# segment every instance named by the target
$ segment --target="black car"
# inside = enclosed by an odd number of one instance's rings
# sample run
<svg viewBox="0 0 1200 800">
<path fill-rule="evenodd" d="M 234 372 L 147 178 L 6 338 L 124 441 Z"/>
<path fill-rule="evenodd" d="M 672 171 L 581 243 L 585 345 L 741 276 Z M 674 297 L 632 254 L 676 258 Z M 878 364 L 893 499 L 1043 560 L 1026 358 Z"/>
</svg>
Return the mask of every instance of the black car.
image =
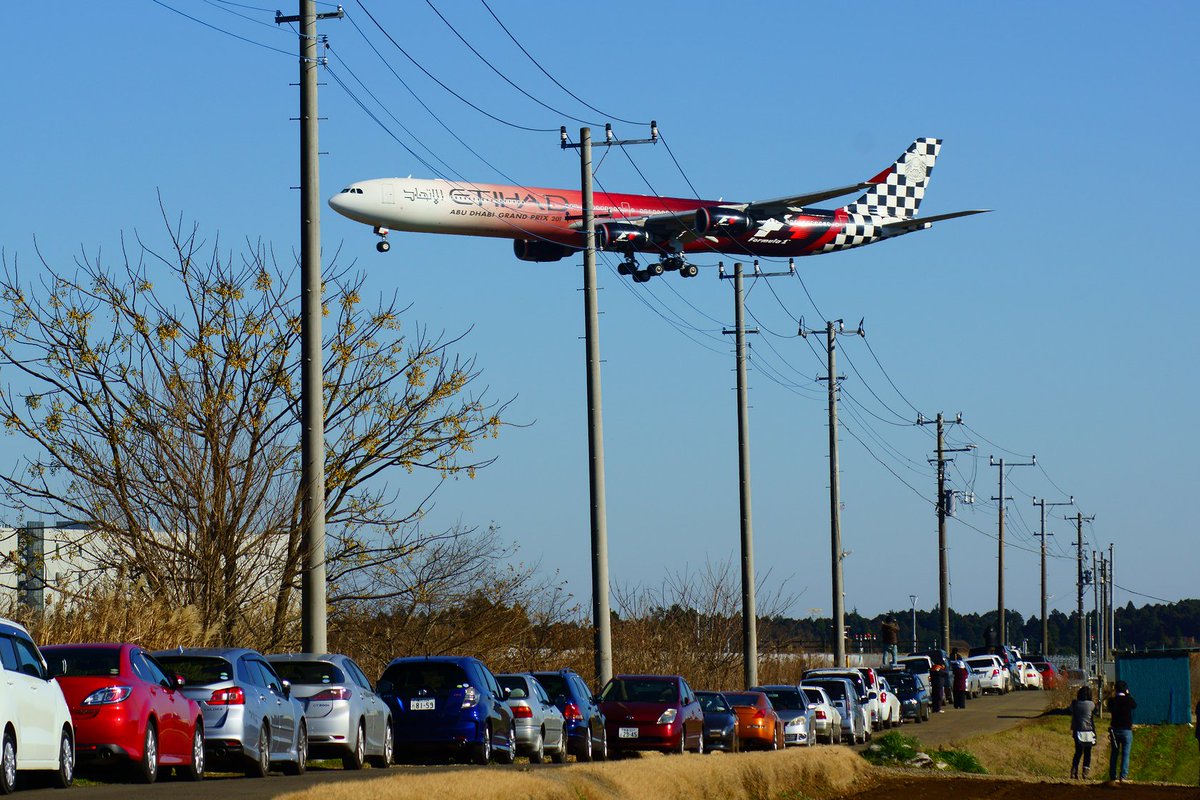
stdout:
<svg viewBox="0 0 1200 800">
<path fill-rule="evenodd" d="M 895 669 L 891 670 L 881 670 L 879 674 L 886 678 L 900 701 L 902 718 L 911 719 L 918 723 L 928 720 L 931 712 L 932 700 L 928 690 L 920 678 L 904 669 Z"/>
<path fill-rule="evenodd" d="M 707 752 L 718 750 L 734 753 L 739 752 L 740 746 L 737 729 L 738 723 L 735 712 L 722 693 L 710 691 L 697 691 L 696 695 L 704 714 L 704 747 Z"/>
<path fill-rule="evenodd" d="M 568 751 L 576 756 L 577 760 L 582 762 L 605 759 L 608 753 L 605 718 L 587 685 L 577 673 L 569 668 L 552 672 L 537 672 L 531 673 L 541 684 L 563 715 L 568 742 Z"/>
</svg>

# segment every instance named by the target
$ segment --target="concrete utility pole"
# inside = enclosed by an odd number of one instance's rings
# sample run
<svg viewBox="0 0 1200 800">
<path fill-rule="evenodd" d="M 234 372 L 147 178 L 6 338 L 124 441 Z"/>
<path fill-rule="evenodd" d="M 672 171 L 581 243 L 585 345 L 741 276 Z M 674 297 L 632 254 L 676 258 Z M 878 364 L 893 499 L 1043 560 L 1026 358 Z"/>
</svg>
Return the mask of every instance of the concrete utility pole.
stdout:
<svg viewBox="0 0 1200 800">
<path fill-rule="evenodd" d="M 939 600 L 941 616 L 940 648 L 949 651 L 950 625 L 948 562 L 946 527 L 946 518 L 949 512 L 950 496 L 946 490 L 945 469 L 946 453 L 965 452 L 975 449 L 973 445 L 963 448 L 945 448 L 944 427 L 946 423 L 943 415 L 940 411 L 936 418 L 937 444 L 937 486 L 938 547 L 939 567 Z M 928 425 L 931 421 L 918 414 L 917 425 Z M 958 414 L 950 424 L 962 424 L 962 415 Z"/>
<path fill-rule="evenodd" d="M 303 536 L 301 601 L 302 609 L 302 651 L 313 653 L 327 653 L 325 541 L 324 408 L 323 400 L 322 299 L 317 83 L 317 72 L 321 62 L 317 55 L 317 20 L 344 17 L 344 10 L 318 14 L 315 0 L 299 0 L 299 15 L 292 17 L 276 13 L 275 24 L 300 23 L 300 125 L 301 258 L 302 280 L 301 337 L 302 375 L 301 379 L 302 437 Z"/>
<path fill-rule="evenodd" d="M 1044 498 L 1040 501 L 1034 497 L 1033 504 L 1040 506 L 1041 570 L 1041 642 L 1043 659 L 1048 658 L 1050 653 L 1048 636 L 1049 632 L 1047 613 L 1047 557 L 1045 521 L 1046 506 L 1074 505 L 1073 496 L 1066 502 L 1047 502 Z"/>
<path fill-rule="evenodd" d="M 1004 488 L 1006 462 L 1002 457 L 997 461 L 989 455 L 989 465 L 998 466 L 999 480 L 999 496 L 991 498 L 998 503 L 998 558 L 997 575 L 998 640 L 1002 646 L 1007 643 L 1006 608 L 1004 594 L 1005 570 L 1005 551 L 1004 547 L 1005 525 L 1005 502 L 1013 498 L 1005 496 Z M 1036 465 L 1036 455 L 1032 455 L 1030 462 L 1008 463 L 1009 467 Z"/>
<path fill-rule="evenodd" d="M 580 143 L 569 143 L 565 126 L 560 128 L 560 149 L 579 149 L 582 199 L 581 217 L 584 240 L 584 289 L 587 413 L 588 427 L 594 663 L 597 685 L 602 687 L 613 676 L 605 483 L 598 317 L 598 299 L 596 282 L 594 204 L 591 130 L 587 127 L 580 128 Z M 657 142 L 657 123 L 651 122 L 651 139 L 635 140 L 617 140 L 611 136 L 611 127 L 607 126 L 604 146 L 639 144 Z"/>
<path fill-rule="evenodd" d="M 1108 648 L 1109 660 L 1113 660 L 1116 645 L 1115 606 L 1114 548 L 1111 542 L 1109 546 L 1108 569 L 1108 600 L 1109 618 L 1107 630 L 1108 634 Z"/>
<path fill-rule="evenodd" d="M 1080 670 L 1085 670 L 1087 650 L 1086 641 L 1086 630 L 1084 608 L 1084 588 L 1085 584 L 1083 539 L 1082 526 L 1085 519 L 1089 521 L 1094 520 L 1095 516 L 1084 517 L 1080 511 L 1075 515 L 1077 530 L 1077 593 L 1078 633 L 1079 638 L 1078 653 Z"/>
<path fill-rule="evenodd" d="M 843 320 L 827 321 L 825 329 L 827 344 L 828 419 L 829 437 L 831 565 L 832 584 L 833 617 L 835 632 L 835 664 L 846 667 L 843 565 L 844 558 L 841 537 L 840 516 L 840 479 L 838 449 L 837 398 L 840 382 L 844 378 L 836 374 L 836 336 L 844 331 Z M 798 333 L 802 338 L 821 332 L 816 329 L 806 329 L 801 321 Z M 864 336 L 865 332 L 861 320 L 855 335 Z"/>
<path fill-rule="evenodd" d="M 909 595 L 911 608 L 912 608 L 912 650 L 914 653 L 917 649 L 917 630 L 915 605 L 918 598 L 916 595 Z"/>
</svg>

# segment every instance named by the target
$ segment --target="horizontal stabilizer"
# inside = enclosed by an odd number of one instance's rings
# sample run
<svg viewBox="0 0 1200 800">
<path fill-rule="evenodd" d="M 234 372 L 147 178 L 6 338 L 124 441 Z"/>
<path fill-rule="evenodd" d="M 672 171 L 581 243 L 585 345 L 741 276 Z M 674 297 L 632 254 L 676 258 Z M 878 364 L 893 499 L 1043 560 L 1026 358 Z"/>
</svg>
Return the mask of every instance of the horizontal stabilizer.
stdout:
<svg viewBox="0 0 1200 800">
<path fill-rule="evenodd" d="M 936 222 L 983 213 L 989 213 L 993 209 L 974 209 L 926 217 L 921 217 L 899 220 L 892 222 L 882 223 L 879 227 L 883 228 L 885 232 L 892 234 L 922 229 Z"/>
</svg>

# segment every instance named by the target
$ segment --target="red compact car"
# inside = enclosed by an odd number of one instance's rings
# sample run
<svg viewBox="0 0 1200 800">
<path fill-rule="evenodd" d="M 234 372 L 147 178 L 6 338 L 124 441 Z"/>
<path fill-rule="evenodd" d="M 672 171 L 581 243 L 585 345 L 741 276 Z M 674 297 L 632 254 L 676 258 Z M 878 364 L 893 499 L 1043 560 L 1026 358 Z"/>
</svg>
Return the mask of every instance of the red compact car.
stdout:
<svg viewBox="0 0 1200 800">
<path fill-rule="evenodd" d="M 1048 690 L 1057 688 L 1060 678 L 1060 674 L 1052 664 L 1048 662 L 1033 662 L 1033 666 L 1042 675 L 1043 689 Z"/>
<path fill-rule="evenodd" d="M 178 677 L 167 673 L 147 652 L 131 644 L 81 644 L 45 646 L 40 649 L 66 700 L 75 727 L 77 760 L 95 762 L 133 762 L 136 777 L 147 783 L 155 781 L 161 768 L 175 767 L 186 779 L 199 780 L 204 776 L 204 730 L 202 713 L 197 703 L 180 692 Z"/>
<path fill-rule="evenodd" d="M 681 753 L 691 750 L 703 752 L 704 715 L 695 693 L 681 676 L 641 675 L 617 675 L 607 683 L 599 696 L 599 704 L 606 721 L 608 750 L 653 750 Z"/>
</svg>

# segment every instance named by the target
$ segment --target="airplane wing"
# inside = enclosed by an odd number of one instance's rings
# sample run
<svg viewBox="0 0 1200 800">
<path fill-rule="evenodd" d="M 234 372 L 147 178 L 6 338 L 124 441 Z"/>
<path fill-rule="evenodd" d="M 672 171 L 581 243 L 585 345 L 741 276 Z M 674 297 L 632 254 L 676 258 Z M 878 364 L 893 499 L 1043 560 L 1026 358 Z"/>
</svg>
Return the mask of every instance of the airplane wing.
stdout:
<svg viewBox="0 0 1200 800">
<path fill-rule="evenodd" d="M 989 213 L 992 209 L 975 209 L 925 217 L 916 217 L 881 224 L 885 232 L 894 234 L 899 233 L 904 233 L 925 228 L 935 222 L 982 213 Z"/>
</svg>

